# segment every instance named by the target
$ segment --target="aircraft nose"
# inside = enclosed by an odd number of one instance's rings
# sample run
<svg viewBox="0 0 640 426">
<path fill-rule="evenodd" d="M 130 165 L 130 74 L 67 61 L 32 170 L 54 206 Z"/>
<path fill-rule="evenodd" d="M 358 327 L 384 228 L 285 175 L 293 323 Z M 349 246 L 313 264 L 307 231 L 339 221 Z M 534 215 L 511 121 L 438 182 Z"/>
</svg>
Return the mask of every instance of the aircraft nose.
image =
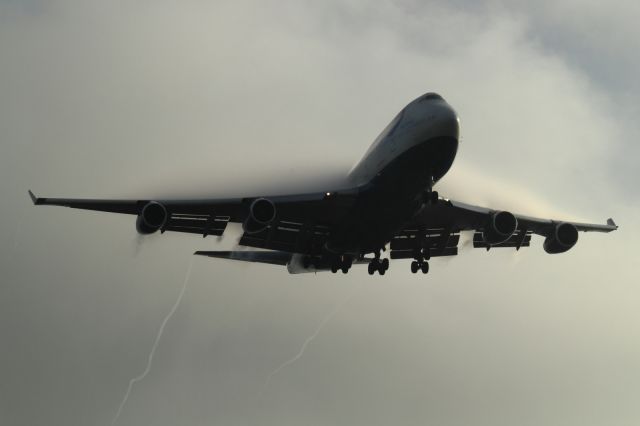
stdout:
<svg viewBox="0 0 640 426">
<path fill-rule="evenodd" d="M 431 116 L 432 116 L 432 130 L 439 134 L 439 136 L 446 136 L 458 139 L 459 135 L 459 119 L 457 114 L 454 109 L 445 102 L 441 102 L 438 106 L 433 108 Z"/>
</svg>

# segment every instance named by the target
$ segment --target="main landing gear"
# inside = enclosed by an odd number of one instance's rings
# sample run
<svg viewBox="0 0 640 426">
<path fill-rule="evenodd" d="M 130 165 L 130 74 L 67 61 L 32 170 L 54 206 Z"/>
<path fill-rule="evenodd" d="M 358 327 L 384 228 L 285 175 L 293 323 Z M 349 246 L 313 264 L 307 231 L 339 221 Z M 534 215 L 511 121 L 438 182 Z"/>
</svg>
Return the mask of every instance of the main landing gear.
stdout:
<svg viewBox="0 0 640 426">
<path fill-rule="evenodd" d="M 415 274 L 416 273 L 420 270 L 421 270 L 423 274 L 427 274 L 429 270 L 429 262 L 424 260 L 420 261 L 415 260 L 411 262 L 411 272 Z"/>
<path fill-rule="evenodd" d="M 411 262 L 411 272 L 414 274 L 421 270 L 423 274 L 427 274 L 429 271 L 429 265 L 428 261 L 430 258 L 430 254 L 428 249 L 424 249 L 422 250 L 417 250 L 414 252 L 415 260 Z"/>
<path fill-rule="evenodd" d="M 338 270 L 341 270 L 344 274 L 348 273 L 353 263 L 353 258 L 350 256 L 338 256 L 332 261 L 331 266 L 331 272 L 336 274 Z"/>
<path fill-rule="evenodd" d="M 380 259 L 380 250 L 375 252 L 375 258 L 369 262 L 368 267 L 368 271 L 369 275 L 373 275 L 377 271 L 380 275 L 384 275 L 389 268 L 389 259 L 385 258 L 386 259 Z"/>
<path fill-rule="evenodd" d="M 373 275 L 377 271 L 380 275 L 384 275 L 389 268 L 389 261 L 386 257 L 385 259 L 374 259 L 369 262 L 368 267 L 368 271 L 369 275 Z"/>
</svg>

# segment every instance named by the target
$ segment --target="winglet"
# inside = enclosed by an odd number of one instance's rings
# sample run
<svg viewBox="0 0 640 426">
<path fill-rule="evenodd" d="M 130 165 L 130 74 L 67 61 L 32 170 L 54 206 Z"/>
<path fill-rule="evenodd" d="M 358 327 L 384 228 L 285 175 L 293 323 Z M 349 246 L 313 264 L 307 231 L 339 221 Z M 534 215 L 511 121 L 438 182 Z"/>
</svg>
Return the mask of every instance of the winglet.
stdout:
<svg viewBox="0 0 640 426">
<path fill-rule="evenodd" d="M 618 227 L 612 218 L 608 218 L 610 219 L 607 219 L 607 225 L 615 227 L 617 229 Z"/>
<path fill-rule="evenodd" d="M 36 197 L 32 191 L 30 190 L 28 190 L 29 195 L 34 205 L 40 204 L 39 203 L 40 199 Z"/>
</svg>

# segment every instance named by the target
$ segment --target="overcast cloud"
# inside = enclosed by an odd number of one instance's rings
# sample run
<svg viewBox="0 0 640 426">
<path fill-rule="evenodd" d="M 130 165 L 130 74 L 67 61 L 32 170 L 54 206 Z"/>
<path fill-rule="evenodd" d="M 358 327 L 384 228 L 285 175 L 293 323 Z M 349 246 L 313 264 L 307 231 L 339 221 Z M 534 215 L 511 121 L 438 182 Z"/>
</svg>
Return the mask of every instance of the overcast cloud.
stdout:
<svg viewBox="0 0 640 426">
<path fill-rule="evenodd" d="M 290 276 L 281 268 L 196 258 L 184 299 L 166 328 L 149 375 L 135 386 L 118 424 L 405 425 L 636 425 L 640 419 L 640 295 L 637 269 L 639 124 L 638 6 L 635 2 L 545 1 L 537 2 L 295 1 L 0 1 L 0 269 L 3 273 L 0 288 L 0 424 L 110 424 L 131 379 L 143 371 L 158 328 L 177 297 L 195 249 L 233 249 L 240 233 L 236 227 L 221 239 L 182 235 L 137 237 L 132 217 L 31 206 L 26 189 L 43 196 L 148 198 L 173 195 L 254 195 L 336 187 L 378 133 L 405 104 L 429 90 L 441 93 L 460 114 L 462 139 L 457 160 L 438 188 L 443 196 L 529 214 L 602 222 L 612 215 L 622 228 L 611 235 L 588 234 L 566 255 L 544 254 L 541 237 L 519 253 L 465 249 L 456 259 L 434 260 L 428 277 L 411 275 L 408 262 L 395 262 L 386 276 L 372 278 L 356 267 L 348 276 L 327 274 Z M 264 389 L 268 374 L 293 357 L 330 311 L 344 303 L 298 360 L 279 371 Z"/>
</svg>

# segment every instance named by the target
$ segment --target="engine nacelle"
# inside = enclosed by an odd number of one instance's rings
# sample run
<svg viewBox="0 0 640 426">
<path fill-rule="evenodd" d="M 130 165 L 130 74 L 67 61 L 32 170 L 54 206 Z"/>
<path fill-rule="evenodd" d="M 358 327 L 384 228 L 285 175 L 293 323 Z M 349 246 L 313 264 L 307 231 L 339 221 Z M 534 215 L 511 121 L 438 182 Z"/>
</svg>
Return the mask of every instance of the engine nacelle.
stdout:
<svg viewBox="0 0 640 426">
<path fill-rule="evenodd" d="M 483 232 L 483 238 L 486 243 L 490 245 L 496 245 L 504 242 L 510 238 L 516 230 L 518 225 L 517 219 L 512 213 L 505 211 L 499 211 L 501 212 L 496 212 L 491 216 L 489 221 L 485 226 Z"/>
<path fill-rule="evenodd" d="M 552 234 L 547 236 L 544 242 L 543 247 L 546 252 L 550 254 L 556 254 L 565 252 L 572 248 L 577 243 L 578 237 L 578 231 L 576 227 L 569 223 L 564 222 L 556 225 Z"/>
<path fill-rule="evenodd" d="M 137 219 L 136 226 L 138 233 L 143 234 L 151 234 L 157 231 L 164 226 L 168 218 L 168 214 L 166 208 L 161 204 L 154 201 L 149 201 L 143 208 Z"/>
<path fill-rule="evenodd" d="M 252 202 L 249 208 L 249 214 L 243 225 L 243 230 L 249 234 L 254 234 L 262 231 L 268 227 L 274 220 L 276 216 L 276 209 L 273 202 L 264 198 L 258 198 Z"/>
</svg>

